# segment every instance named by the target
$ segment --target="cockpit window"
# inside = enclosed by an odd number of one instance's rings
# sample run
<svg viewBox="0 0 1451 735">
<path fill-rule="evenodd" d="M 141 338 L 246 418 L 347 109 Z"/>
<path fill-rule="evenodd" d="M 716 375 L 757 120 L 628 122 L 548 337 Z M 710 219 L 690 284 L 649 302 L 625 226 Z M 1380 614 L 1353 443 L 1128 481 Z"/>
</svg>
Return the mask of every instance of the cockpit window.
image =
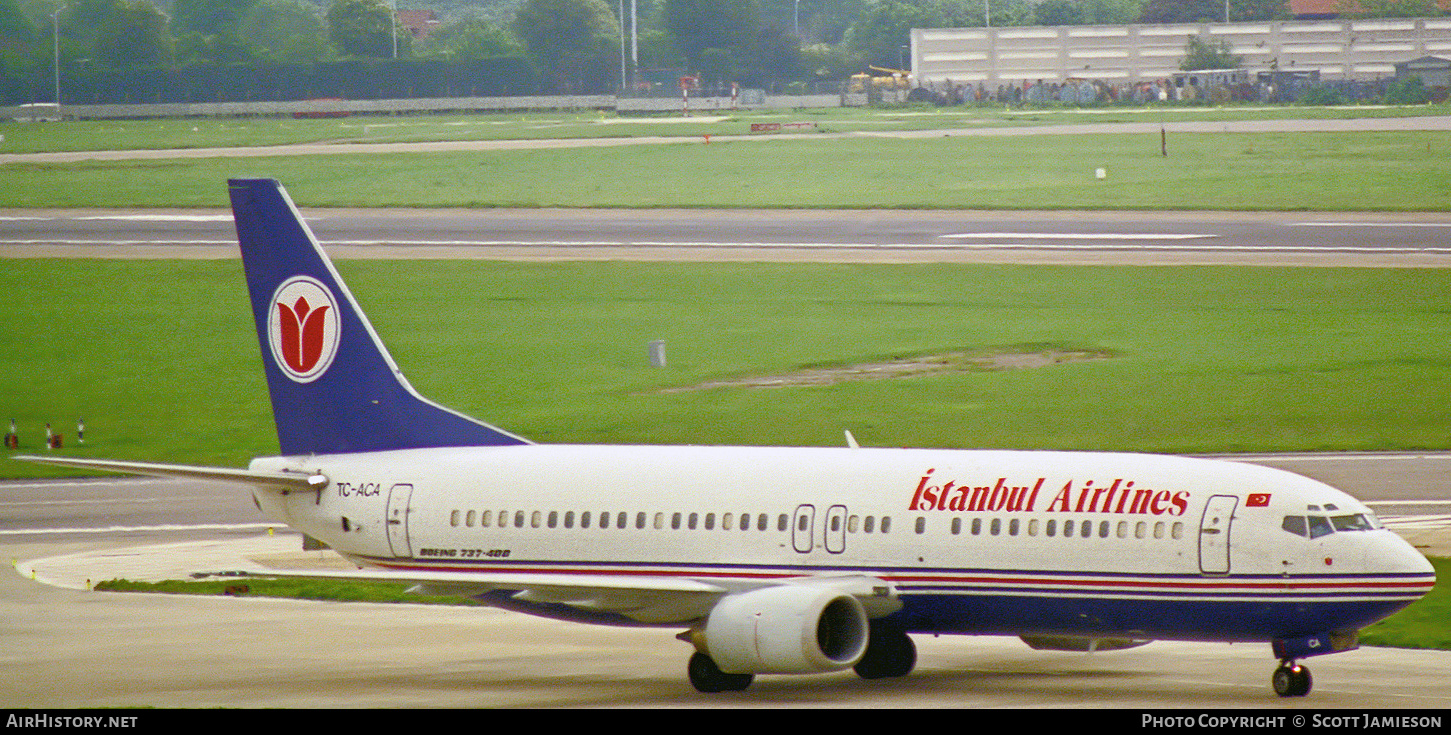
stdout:
<svg viewBox="0 0 1451 735">
<path fill-rule="evenodd" d="M 1332 516 L 1330 519 L 1336 531 L 1360 531 L 1371 530 L 1375 527 L 1368 521 L 1364 515 L 1357 514 Z"/>
<path fill-rule="evenodd" d="M 1370 531 L 1382 527 L 1378 519 L 1371 513 L 1361 514 L 1349 514 L 1326 517 L 1318 515 L 1300 516 L 1284 516 L 1282 523 L 1283 530 L 1297 535 L 1318 538 L 1336 532 Z"/>
<path fill-rule="evenodd" d="M 1306 521 L 1305 516 L 1285 516 L 1282 523 L 1282 528 L 1286 531 L 1301 536 L 1308 536 Z"/>
</svg>

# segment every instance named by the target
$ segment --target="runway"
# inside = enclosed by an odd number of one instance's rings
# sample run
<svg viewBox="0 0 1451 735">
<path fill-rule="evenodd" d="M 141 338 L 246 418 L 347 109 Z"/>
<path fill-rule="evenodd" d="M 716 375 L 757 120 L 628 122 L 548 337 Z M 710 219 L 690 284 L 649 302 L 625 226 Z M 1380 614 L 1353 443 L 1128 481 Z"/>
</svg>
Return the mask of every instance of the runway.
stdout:
<svg viewBox="0 0 1451 735">
<path fill-rule="evenodd" d="M 1451 213 L 1336 213 L 972 211 L 629 210 L 509 209 L 453 210 L 373 209 L 304 210 L 310 226 L 334 258 L 441 258 L 532 260 L 707 260 L 833 262 L 937 262 L 1170 265 L 1191 264 L 1406 267 L 1446 267 L 1451 264 Z M 230 213 L 223 210 L 0 210 L 0 257 L 169 258 L 235 258 L 237 254 Z"/>
</svg>

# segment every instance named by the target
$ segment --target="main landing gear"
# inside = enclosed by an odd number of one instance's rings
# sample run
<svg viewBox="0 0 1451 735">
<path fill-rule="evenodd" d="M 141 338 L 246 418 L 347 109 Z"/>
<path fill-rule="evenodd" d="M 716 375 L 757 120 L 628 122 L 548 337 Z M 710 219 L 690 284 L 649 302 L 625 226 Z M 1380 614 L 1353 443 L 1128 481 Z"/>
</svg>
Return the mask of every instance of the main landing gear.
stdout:
<svg viewBox="0 0 1451 735">
<path fill-rule="evenodd" d="M 1282 660 L 1280 667 L 1272 674 L 1272 685 L 1277 695 L 1281 697 L 1295 697 L 1304 696 L 1310 691 L 1312 684 L 1312 677 L 1308 668 L 1298 664 L 1291 659 Z"/>
<path fill-rule="evenodd" d="M 721 671 L 713 659 L 703 653 L 697 652 L 690 657 L 687 668 L 690 682 L 701 693 L 715 693 L 725 691 L 738 691 L 746 689 L 753 682 L 754 674 L 731 674 Z"/>
<path fill-rule="evenodd" d="M 915 645 L 907 634 L 898 628 L 873 622 L 870 627 L 870 635 L 867 647 L 861 659 L 854 667 L 854 671 L 863 679 L 873 679 L 905 676 L 914 669 L 916 661 Z"/>
</svg>

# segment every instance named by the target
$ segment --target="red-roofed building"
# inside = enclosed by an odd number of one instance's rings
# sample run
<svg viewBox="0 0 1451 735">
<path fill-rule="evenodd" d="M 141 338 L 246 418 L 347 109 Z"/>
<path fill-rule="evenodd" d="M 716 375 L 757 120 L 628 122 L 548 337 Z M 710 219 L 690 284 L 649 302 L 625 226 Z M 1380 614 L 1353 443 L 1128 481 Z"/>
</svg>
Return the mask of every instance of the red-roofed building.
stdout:
<svg viewBox="0 0 1451 735">
<path fill-rule="evenodd" d="M 1338 18 L 1346 14 L 1358 12 L 1360 9 L 1355 0 L 1288 0 L 1291 15 L 1300 19 L 1321 19 Z M 1451 0 L 1435 0 L 1442 11 L 1451 12 Z"/>
<path fill-rule="evenodd" d="M 399 9 L 397 13 L 397 22 L 399 26 L 408 30 L 416 42 L 426 39 L 433 29 L 438 28 L 439 22 L 434 11 L 430 10 L 407 10 Z"/>
</svg>

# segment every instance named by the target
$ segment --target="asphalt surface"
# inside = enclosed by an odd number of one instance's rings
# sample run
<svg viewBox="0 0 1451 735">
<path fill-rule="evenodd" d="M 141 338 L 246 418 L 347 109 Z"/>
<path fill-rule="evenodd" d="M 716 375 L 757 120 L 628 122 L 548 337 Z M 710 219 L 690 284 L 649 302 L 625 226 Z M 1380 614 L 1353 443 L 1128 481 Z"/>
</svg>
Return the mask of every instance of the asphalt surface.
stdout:
<svg viewBox="0 0 1451 735">
<path fill-rule="evenodd" d="M 1451 267 L 1451 214 L 1152 212 L 1072 212 L 708 210 L 510 210 L 327 209 L 303 211 L 311 227 L 334 258 L 455 258 L 550 260 L 713 260 L 843 262 L 964 262 L 1145 265 L 1206 264 Z M 237 252 L 230 212 L 221 210 L 0 210 L 0 257 L 173 258 L 236 258 Z"/>
<path fill-rule="evenodd" d="M 848 673 L 817 676 L 762 676 L 747 692 L 706 698 L 690 689 L 683 672 L 689 648 L 673 639 L 675 629 L 631 629 L 577 625 L 489 609 L 233 598 L 196 598 L 87 591 L 96 580 L 119 578 L 160 581 L 225 570 L 344 566 L 331 551 L 302 551 L 299 535 L 263 520 L 242 491 L 219 483 L 125 478 L 0 482 L 0 544 L 15 572 L 0 575 L 0 663 L 6 671 L 0 707 L 55 708 L 130 707 L 406 708 L 425 707 L 923 707 L 1205 709 L 1367 710 L 1451 707 L 1451 652 L 1368 648 L 1308 661 L 1317 681 L 1312 695 L 1299 701 L 1275 698 L 1267 682 L 1275 663 L 1268 646 L 1158 642 L 1140 649 L 1090 654 L 1034 651 L 1012 638 L 918 636 L 919 665 L 914 675 L 892 682 L 865 682 Z M 1272 455 L 1251 460 L 1341 482 L 1342 487 L 1375 503 L 1389 525 L 1431 555 L 1451 555 L 1451 454 Z"/>
</svg>

